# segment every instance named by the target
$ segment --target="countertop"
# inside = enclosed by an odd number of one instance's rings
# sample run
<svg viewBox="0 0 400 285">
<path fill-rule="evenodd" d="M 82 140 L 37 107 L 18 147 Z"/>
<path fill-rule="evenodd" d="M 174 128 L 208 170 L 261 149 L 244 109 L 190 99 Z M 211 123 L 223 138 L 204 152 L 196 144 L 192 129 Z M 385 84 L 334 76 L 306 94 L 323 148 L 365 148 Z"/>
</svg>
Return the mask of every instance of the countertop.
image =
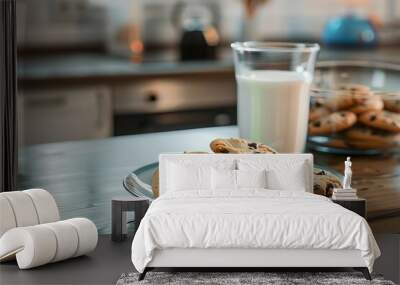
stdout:
<svg viewBox="0 0 400 285">
<path fill-rule="evenodd" d="M 111 199 L 115 196 L 131 195 L 123 187 L 123 180 L 130 172 L 144 165 L 157 161 L 159 153 L 168 152 L 178 152 L 194 150 L 205 151 L 209 149 L 209 142 L 217 137 L 228 137 L 237 135 L 237 127 L 226 127 L 222 128 L 209 128 L 116 137 L 98 140 L 92 140 L 35 145 L 22 148 L 19 157 L 18 189 L 43 188 L 51 192 L 59 207 L 62 220 L 79 216 L 86 217 L 94 221 L 100 233 L 111 233 Z"/>
<path fill-rule="evenodd" d="M 222 49 L 218 60 L 195 62 L 197 61 L 184 62 L 177 60 L 177 55 L 173 53 L 169 53 L 145 56 L 143 62 L 139 63 L 135 63 L 127 58 L 98 53 L 76 53 L 72 54 L 20 57 L 18 64 L 18 76 L 21 84 L 25 84 L 43 82 L 48 84 L 51 80 L 56 81 L 62 80 L 80 82 L 84 80 L 100 81 L 118 79 L 127 79 L 131 80 L 135 78 L 142 77 L 173 76 L 188 76 L 196 74 L 229 73 L 233 74 L 233 61 L 230 49 Z M 385 48 L 356 50 L 355 49 L 345 50 L 330 49 L 322 48 L 319 57 L 319 61 L 338 60 L 356 60 L 377 61 L 393 63 L 400 63 L 400 47 L 390 47 Z"/>
<path fill-rule="evenodd" d="M 122 186 L 122 182 L 128 173 L 146 164 L 157 161 L 159 153 L 168 152 L 199 151 L 209 151 L 209 142 L 218 137 L 235 137 L 239 134 L 236 126 L 234 127 L 219 127 L 117 137 L 100 140 L 56 143 L 25 147 L 20 153 L 20 160 L 19 189 L 35 188 L 39 187 L 49 190 L 54 196 L 59 206 L 63 219 L 79 216 L 90 218 L 95 222 L 101 233 L 109 233 L 110 227 L 110 213 L 111 197 L 123 195 L 129 195 Z M 367 200 L 367 214 L 369 222 L 374 232 L 379 233 L 400 233 L 400 154 L 388 156 L 360 156 L 352 158 L 354 171 L 353 180 L 354 187 L 358 189 L 358 195 Z M 315 163 L 343 172 L 345 156 L 323 154 L 314 152 L 314 159 Z"/>
</svg>

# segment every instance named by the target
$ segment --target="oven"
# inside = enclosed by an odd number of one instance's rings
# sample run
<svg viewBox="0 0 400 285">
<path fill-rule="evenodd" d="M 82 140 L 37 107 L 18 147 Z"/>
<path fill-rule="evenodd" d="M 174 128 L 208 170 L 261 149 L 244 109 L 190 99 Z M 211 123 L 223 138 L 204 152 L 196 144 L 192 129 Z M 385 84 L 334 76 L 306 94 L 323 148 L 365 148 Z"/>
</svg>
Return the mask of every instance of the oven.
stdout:
<svg viewBox="0 0 400 285">
<path fill-rule="evenodd" d="M 205 127 L 231 125 L 236 124 L 236 106 L 235 83 L 234 78 L 231 74 L 227 75 L 212 76 L 208 74 L 200 76 L 187 74 L 183 76 L 174 76 L 138 79 L 131 83 L 118 85 L 113 88 L 114 100 L 113 106 L 114 110 L 114 135 L 123 135 L 165 131 Z"/>
</svg>

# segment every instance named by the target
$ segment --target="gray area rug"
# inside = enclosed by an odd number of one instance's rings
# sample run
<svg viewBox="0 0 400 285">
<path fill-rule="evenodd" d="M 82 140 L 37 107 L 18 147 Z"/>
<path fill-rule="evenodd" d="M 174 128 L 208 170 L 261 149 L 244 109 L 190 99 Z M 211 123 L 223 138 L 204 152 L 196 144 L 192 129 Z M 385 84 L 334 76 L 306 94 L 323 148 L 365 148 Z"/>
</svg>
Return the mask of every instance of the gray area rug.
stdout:
<svg viewBox="0 0 400 285">
<path fill-rule="evenodd" d="M 167 284 L 177 285 L 190 284 L 207 284 L 220 285 L 245 284 L 282 284 L 286 285 L 309 284 L 345 285 L 352 284 L 396 285 L 392 281 L 384 280 L 382 276 L 372 274 L 373 280 L 371 281 L 366 280 L 361 273 L 357 272 L 148 272 L 144 280 L 138 281 L 138 273 L 134 273 L 122 274 L 115 285 L 154 284 L 160 285 Z"/>
</svg>

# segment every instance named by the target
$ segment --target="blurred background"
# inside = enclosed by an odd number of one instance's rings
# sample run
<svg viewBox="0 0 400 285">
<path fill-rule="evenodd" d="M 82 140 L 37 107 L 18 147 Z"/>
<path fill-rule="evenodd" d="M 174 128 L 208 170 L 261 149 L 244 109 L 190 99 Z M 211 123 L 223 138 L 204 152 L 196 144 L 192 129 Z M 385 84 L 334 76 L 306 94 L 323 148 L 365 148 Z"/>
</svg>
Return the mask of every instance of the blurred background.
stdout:
<svg viewBox="0 0 400 285">
<path fill-rule="evenodd" d="M 17 0 L 18 37 L 19 117 L 19 138 L 21 146 L 46 143 L 101 138 L 123 135 L 236 124 L 236 101 L 232 54 L 229 44 L 234 41 L 255 40 L 306 42 L 319 42 L 322 47 L 318 60 L 374 60 L 393 63 L 400 60 L 400 0 L 327 0 L 323 1 L 311 0 L 258 0 L 207 0 L 201 1 L 187 0 Z"/>
</svg>

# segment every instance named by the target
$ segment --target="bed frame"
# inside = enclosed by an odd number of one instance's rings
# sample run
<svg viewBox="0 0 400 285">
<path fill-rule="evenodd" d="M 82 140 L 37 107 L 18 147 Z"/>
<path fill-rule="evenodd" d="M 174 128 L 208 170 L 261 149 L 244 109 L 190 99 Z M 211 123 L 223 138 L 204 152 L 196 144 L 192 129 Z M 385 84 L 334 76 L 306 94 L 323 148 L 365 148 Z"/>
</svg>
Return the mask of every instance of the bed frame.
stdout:
<svg viewBox="0 0 400 285">
<path fill-rule="evenodd" d="M 299 269 L 312 270 L 324 268 L 331 271 L 338 268 L 352 268 L 362 272 L 367 281 L 372 279 L 359 250 L 303 249 L 271 249 L 237 248 L 208 248 L 204 249 L 192 248 L 171 248 L 155 250 L 153 258 L 144 270 L 139 276 L 139 280 L 143 280 L 147 272 L 154 269 L 176 269 L 183 268 L 187 271 L 189 269 L 199 268 L 208 271 L 214 271 L 221 268 L 229 269 L 229 271 L 265 271 L 265 269 L 280 269 L 284 268 L 287 271 Z M 166 174 L 166 161 L 185 158 L 184 154 L 165 154 L 160 156 L 160 191 L 161 195 L 165 191 L 164 186 L 168 178 Z M 249 159 L 260 158 L 256 155 L 235 155 L 231 154 L 219 155 L 200 155 L 190 154 L 190 159 L 207 159 L 210 161 L 216 161 L 219 159 L 228 159 L 247 158 Z M 313 159 L 311 154 L 293 154 L 295 155 L 274 154 L 275 157 L 280 156 L 284 159 L 290 159 L 294 158 L 304 160 L 309 166 L 311 170 L 313 166 Z M 310 173 L 308 191 L 312 193 L 312 170 Z"/>
<path fill-rule="evenodd" d="M 139 280 L 143 280 L 147 272 L 159 268 L 175 268 L 196 269 L 200 268 L 207 271 L 212 271 L 218 268 L 223 268 L 235 271 L 260 271 L 271 270 L 272 268 L 279 269 L 283 268 L 288 271 L 298 268 L 304 269 L 307 268 L 313 269 L 318 268 L 334 269 L 335 268 L 352 268 L 363 273 L 364 277 L 368 280 L 372 279 L 359 250 L 339 250 L 317 249 L 236 249 L 238 248 L 217 249 L 170 248 L 172 249 L 155 250 L 153 259 L 139 276 Z"/>
</svg>

